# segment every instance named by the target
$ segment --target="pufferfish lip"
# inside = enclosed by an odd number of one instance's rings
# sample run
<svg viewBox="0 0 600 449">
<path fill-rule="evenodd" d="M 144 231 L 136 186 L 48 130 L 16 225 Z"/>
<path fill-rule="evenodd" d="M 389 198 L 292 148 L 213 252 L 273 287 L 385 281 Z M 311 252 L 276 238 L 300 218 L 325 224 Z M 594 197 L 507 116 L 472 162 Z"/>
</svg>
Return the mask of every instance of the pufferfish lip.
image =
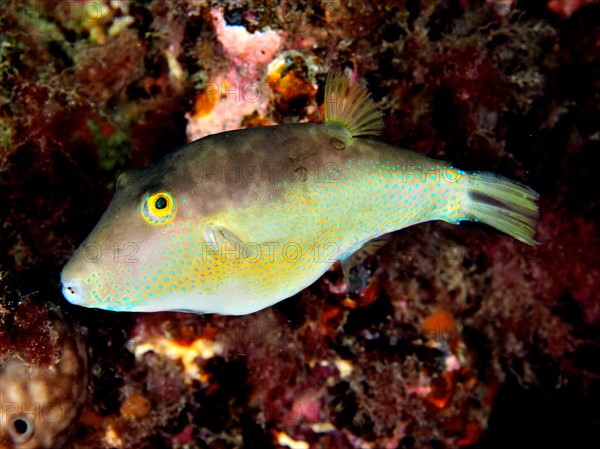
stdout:
<svg viewBox="0 0 600 449">
<path fill-rule="evenodd" d="M 79 305 L 83 302 L 84 296 L 84 292 L 83 287 L 79 281 L 71 280 L 65 278 L 64 274 L 61 274 L 62 292 L 64 296 L 70 303 L 74 304 Z"/>
</svg>

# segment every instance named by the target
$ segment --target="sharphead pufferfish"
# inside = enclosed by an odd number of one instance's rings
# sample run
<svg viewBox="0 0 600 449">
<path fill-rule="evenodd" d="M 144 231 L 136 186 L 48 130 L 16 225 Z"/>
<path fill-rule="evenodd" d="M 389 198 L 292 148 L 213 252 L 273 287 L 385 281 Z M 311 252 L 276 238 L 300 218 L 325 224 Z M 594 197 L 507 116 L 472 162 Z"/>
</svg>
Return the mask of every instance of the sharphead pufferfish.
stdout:
<svg viewBox="0 0 600 449">
<path fill-rule="evenodd" d="M 126 171 L 117 179 L 115 195 L 101 219 L 61 272 L 63 294 L 69 302 L 87 307 L 134 312 L 180 311 L 242 315 L 257 312 L 289 297 L 313 283 L 336 262 L 340 262 L 347 280 L 350 268 L 368 253 L 385 235 L 408 226 L 439 219 L 456 225 L 465 220 L 483 222 L 525 243 L 535 244 L 533 237 L 538 216 L 537 195 L 532 189 L 492 173 L 466 172 L 440 161 L 361 136 L 377 135 L 383 124 L 379 110 L 366 92 L 340 74 L 328 74 L 325 89 L 325 121 L 321 124 L 289 124 L 230 131 L 204 137 L 180 148 L 150 167 Z"/>
</svg>

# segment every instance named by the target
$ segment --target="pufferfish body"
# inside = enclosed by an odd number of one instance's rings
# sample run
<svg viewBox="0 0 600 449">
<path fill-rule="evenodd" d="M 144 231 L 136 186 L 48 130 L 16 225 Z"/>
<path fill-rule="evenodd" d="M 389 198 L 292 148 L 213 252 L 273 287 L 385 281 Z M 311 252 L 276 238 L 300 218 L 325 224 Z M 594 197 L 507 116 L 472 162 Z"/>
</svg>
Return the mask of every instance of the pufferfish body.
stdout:
<svg viewBox="0 0 600 449">
<path fill-rule="evenodd" d="M 526 243 L 533 244 L 534 227 L 537 218 L 536 193 L 529 188 L 491 173 L 466 173 L 449 164 L 361 136 L 377 134 L 382 126 L 381 116 L 368 94 L 341 75 L 328 75 L 325 91 L 325 122 L 321 124 L 291 124 L 239 130 L 208 136 L 185 146 L 145 169 L 128 171 L 119 177 L 114 198 L 95 228 L 62 271 L 63 293 L 68 301 L 79 305 L 118 311 L 157 311 L 174 310 L 239 316 L 261 310 L 291 296 L 313 283 L 338 260 L 346 273 L 379 238 L 394 231 L 426 221 L 441 220 L 455 224 L 465 220 L 484 222 Z"/>
</svg>

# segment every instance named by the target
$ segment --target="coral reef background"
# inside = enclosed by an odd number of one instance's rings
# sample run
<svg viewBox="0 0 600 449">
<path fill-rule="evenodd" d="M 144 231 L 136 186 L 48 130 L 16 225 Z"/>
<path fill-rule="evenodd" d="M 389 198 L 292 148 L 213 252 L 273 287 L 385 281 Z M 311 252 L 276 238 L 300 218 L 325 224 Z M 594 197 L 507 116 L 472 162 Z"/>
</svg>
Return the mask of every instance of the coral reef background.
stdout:
<svg viewBox="0 0 600 449">
<path fill-rule="evenodd" d="M 50 1 L 2 1 L 0 20 L 0 273 L 0 365 L 13 354 L 35 367 L 50 363 L 37 356 L 29 339 L 13 339 L 15 330 L 48 339 L 45 303 L 52 302 L 83 328 L 91 353 L 89 395 L 68 448 L 301 448 L 587 447 L 600 439 L 600 203 L 598 184 L 600 164 L 600 3 L 592 0 L 492 0 L 356 2 L 341 0 L 297 1 Z M 491 170 L 533 186 L 541 195 L 540 246 L 531 248 L 482 226 L 429 223 L 405 229 L 364 265 L 369 274 L 367 285 L 358 295 L 347 295 L 339 268 L 332 270 L 310 288 L 270 309 L 245 317 L 113 313 L 72 307 L 61 298 L 59 276 L 63 264 L 92 228 L 110 200 L 117 175 L 129 167 L 143 167 L 192 139 L 226 129 L 291 122 L 321 122 L 324 79 L 330 68 L 341 68 L 367 88 L 386 114 L 383 141 L 453 162 L 458 168 Z"/>
</svg>

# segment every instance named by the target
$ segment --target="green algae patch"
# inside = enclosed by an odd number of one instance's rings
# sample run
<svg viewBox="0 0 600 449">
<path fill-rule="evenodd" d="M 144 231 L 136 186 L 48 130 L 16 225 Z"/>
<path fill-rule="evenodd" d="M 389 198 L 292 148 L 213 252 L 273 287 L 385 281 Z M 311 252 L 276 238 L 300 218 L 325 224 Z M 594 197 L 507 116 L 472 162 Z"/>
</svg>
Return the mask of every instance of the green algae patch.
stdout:
<svg viewBox="0 0 600 449">
<path fill-rule="evenodd" d="M 111 172 L 117 167 L 124 166 L 129 154 L 131 146 L 130 140 L 123 132 L 110 127 L 105 127 L 100 125 L 90 118 L 87 122 L 88 127 L 92 135 L 92 139 L 97 146 L 98 159 L 99 167 L 102 171 Z"/>
</svg>

